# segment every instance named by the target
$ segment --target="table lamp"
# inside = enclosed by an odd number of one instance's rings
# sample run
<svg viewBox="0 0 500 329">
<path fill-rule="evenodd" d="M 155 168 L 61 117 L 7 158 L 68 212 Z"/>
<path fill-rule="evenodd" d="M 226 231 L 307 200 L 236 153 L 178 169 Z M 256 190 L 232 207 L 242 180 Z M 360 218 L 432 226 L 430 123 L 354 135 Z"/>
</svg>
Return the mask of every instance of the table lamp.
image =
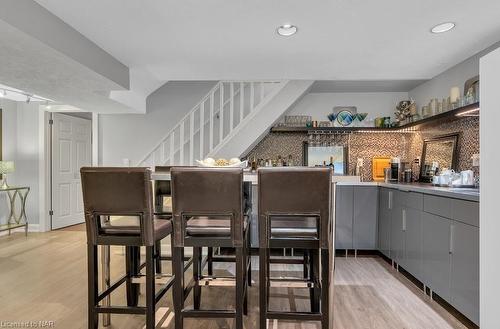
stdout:
<svg viewBox="0 0 500 329">
<path fill-rule="evenodd" d="M 9 187 L 7 183 L 6 174 L 14 172 L 15 168 L 14 163 L 13 161 L 0 161 L 0 173 L 2 176 L 2 183 L 0 187 L 0 188 L 4 189 Z"/>
</svg>

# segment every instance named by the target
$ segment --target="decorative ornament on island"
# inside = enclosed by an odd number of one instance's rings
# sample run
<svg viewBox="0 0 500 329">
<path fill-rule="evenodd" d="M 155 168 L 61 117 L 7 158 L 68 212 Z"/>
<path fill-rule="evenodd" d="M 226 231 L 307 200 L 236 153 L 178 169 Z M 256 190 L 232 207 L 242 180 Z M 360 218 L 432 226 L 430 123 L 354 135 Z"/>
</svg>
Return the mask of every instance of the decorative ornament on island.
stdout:
<svg viewBox="0 0 500 329">
<path fill-rule="evenodd" d="M 199 166 L 204 167 L 237 167 L 246 168 L 248 164 L 248 160 L 242 161 L 238 158 L 232 158 L 229 160 L 222 158 L 216 160 L 212 158 L 207 158 L 203 160 L 196 160 Z"/>
</svg>

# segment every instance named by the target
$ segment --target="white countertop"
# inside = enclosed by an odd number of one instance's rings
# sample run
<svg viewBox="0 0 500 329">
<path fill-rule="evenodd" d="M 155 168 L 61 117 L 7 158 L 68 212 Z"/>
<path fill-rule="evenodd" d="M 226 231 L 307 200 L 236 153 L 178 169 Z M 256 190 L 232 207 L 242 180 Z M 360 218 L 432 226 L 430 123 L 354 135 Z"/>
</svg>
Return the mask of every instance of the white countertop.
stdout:
<svg viewBox="0 0 500 329">
<path fill-rule="evenodd" d="M 360 180 L 360 176 L 335 175 L 332 178 L 332 183 L 345 184 L 362 184 Z M 258 184 L 258 177 L 257 173 L 253 172 L 249 172 L 245 171 L 243 178 L 244 182 L 250 182 L 253 184 Z M 171 180 L 171 176 L 169 172 L 152 172 L 152 180 L 164 180 L 168 181 Z"/>
<path fill-rule="evenodd" d="M 359 176 L 346 176 L 334 175 L 332 178 L 332 183 L 335 183 L 340 186 L 378 186 L 388 188 L 397 189 L 403 191 L 409 191 L 435 195 L 479 202 L 480 198 L 479 189 L 463 189 L 459 188 L 437 187 L 423 183 L 394 183 L 376 182 L 372 181 L 368 182 L 361 182 Z M 254 185 L 258 185 L 258 177 L 256 173 L 252 172 L 244 172 L 244 181 L 252 183 Z M 152 173 L 152 180 L 170 180 L 171 178 L 170 173 L 162 172 Z"/>
<path fill-rule="evenodd" d="M 336 184 L 339 186 L 378 186 L 388 188 L 397 189 L 403 191 L 409 191 L 435 195 L 479 202 L 480 198 L 479 189 L 473 188 L 461 188 L 439 187 L 433 186 L 427 183 L 395 183 L 375 182 L 340 182 Z"/>
</svg>

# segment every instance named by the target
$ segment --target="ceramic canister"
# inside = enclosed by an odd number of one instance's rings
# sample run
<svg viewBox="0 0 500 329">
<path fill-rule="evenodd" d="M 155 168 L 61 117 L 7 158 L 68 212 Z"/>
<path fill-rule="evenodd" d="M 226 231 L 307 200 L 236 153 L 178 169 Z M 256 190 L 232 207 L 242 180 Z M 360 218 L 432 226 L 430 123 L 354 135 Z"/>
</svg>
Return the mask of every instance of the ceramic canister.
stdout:
<svg viewBox="0 0 500 329">
<path fill-rule="evenodd" d="M 472 170 L 465 170 L 460 173 L 461 179 L 461 184 L 464 185 L 474 185 L 474 174 Z"/>
</svg>

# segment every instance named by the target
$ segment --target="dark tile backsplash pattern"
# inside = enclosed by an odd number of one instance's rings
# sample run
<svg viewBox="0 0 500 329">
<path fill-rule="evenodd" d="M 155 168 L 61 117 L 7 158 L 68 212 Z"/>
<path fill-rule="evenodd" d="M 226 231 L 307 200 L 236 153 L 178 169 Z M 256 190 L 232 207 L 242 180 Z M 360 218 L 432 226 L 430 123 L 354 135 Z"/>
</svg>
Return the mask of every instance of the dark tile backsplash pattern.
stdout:
<svg viewBox="0 0 500 329">
<path fill-rule="evenodd" d="M 467 117 L 455 121 L 443 123 L 427 128 L 423 131 L 414 133 L 362 133 L 340 134 L 326 134 L 309 136 L 305 133 L 270 133 L 248 153 L 247 158 L 266 159 L 275 159 L 279 156 L 286 159 L 291 155 L 295 165 L 302 165 L 303 161 L 302 153 L 303 143 L 313 138 L 315 142 L 332 142 L 339 145 L 348 146 L 349 154 L 349 174 L 353 173 L 358 158 L 364 158 L 364 165 L 361 169 L 362 181 L 368 181 L 372 179 L 372 158 L 376 156 L 386 156 L 391 157 L 400 156 L 402 160 L 411 162 L 417 157 L 421 156 L 424 139 L 455 132 L 460 132 L 459 147 L 458 170 L 472 169 L 472 155 L 479 152 L 479 117 Z M 412 164 L 414 172 L 420 169 Z"/>
<path fill-rule="evenodd" d="M 465 117 L 462 119 L 444 123 L 431 127 L 413 135 L 410 142 L 409 157 L 414 158 L 421 155 L 424 140 L 434 137 L 459 132 L 458 153 L 458 160 L 457 171 L 472 169 L 472 154 L 479 154 L 479 117 Z M 478 168 L 473 168 L 476 174 L 478 173 Z"/>
</svg>

